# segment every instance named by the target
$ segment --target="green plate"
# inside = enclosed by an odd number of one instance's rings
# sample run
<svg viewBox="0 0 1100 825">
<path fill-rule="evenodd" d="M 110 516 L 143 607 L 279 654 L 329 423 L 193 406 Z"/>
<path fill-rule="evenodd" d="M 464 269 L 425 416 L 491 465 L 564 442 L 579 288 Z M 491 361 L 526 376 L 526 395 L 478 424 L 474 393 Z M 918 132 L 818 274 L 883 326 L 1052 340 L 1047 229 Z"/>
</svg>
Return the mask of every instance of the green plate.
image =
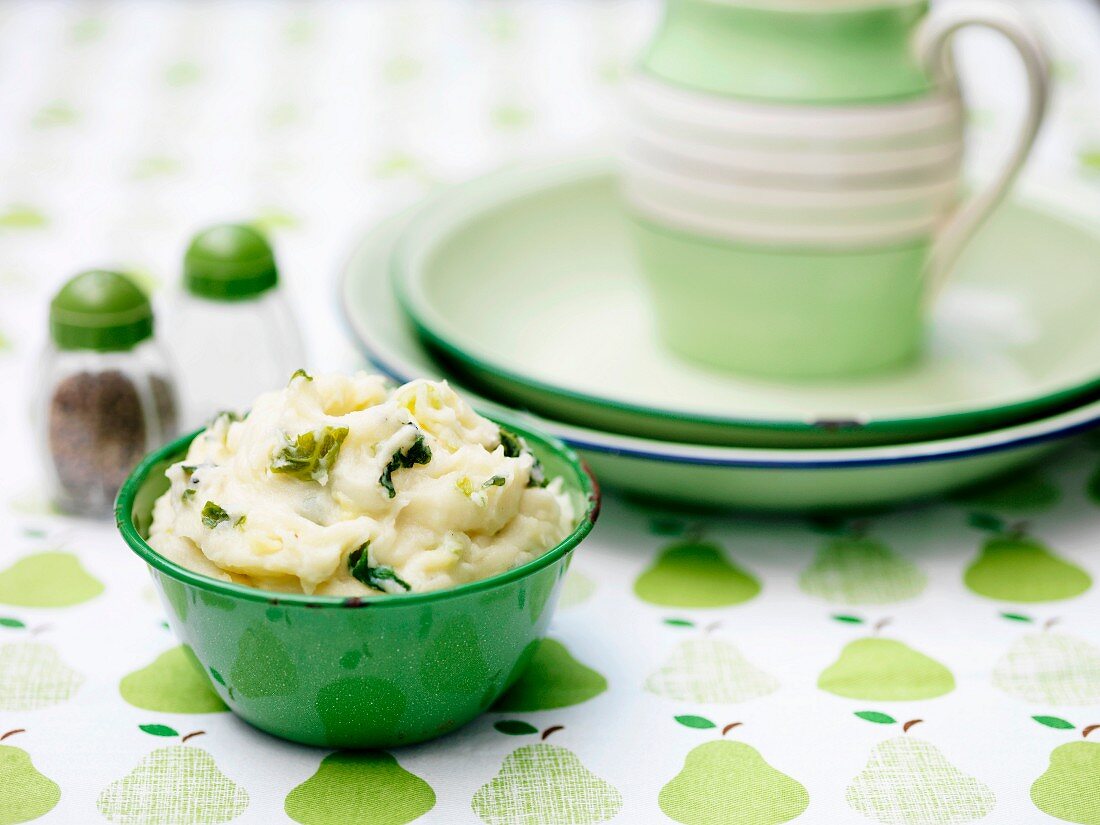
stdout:
<svg viewBox="0 0 1100 825">
<path fill-rule="evenodd" d="M 908 500 L 928 498 L 1018 468 L 1100 424 L 1100 401 L 1032 423 L 972 436 L 905 445 L 841 449 L 779 449 L 710 447 L 623 436 L 529 416 L 534 428 L 553 434 L 574 447 L 595 471 L 601 483 L 635 495 L 691 505 L 778 511 L 812 511 L 842 508 L 871 508 Z M 343 272 L 339 295 L 344 318 L 363 351 L 377 368 L 400 382 L 419 377 L 450 378 L 452 385 L 484 413 L 499 414 L 503 406 L 479 395 L 435 361 L 399 309 L 388 274 L 389 261 L 410 215 L 394 217 L 371 231 L 354 251 Z"/>
<path fill-rule="evenodd" d="M 967 252 L 937 306 L 925 357 L 911 369 L 884 377 L 797 383 L 768 382 L 701 368 L 677 359 L 658 342 L 608 162 L 598 158 L 518 167 L 460 186 L 419 212 L 408 227 L 391 266 L 400 301 L 422 337 L 472 383 L 513 404 L 558 420 L 611 432 L 697 444 L 773 447 L 846 447 L 907 442 L 982 432 L 1072 407 L 1100 391 L 1100 340 L 1099 235 L 1047 209 L 1015 203 L 1001 209 Z"/>
</svg>

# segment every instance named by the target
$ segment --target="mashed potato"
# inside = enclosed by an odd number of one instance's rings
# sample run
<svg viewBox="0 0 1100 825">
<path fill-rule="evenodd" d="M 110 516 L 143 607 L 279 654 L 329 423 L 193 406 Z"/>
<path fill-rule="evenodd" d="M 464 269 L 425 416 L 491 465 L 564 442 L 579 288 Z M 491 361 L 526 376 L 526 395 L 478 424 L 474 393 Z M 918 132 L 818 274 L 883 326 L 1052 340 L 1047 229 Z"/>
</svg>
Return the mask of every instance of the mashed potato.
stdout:
<svg viewBox="0 0 1100 825">
<path fill-rule="evenodd" d="M 185 459 L 167 469 L 171 487 L 155 504 L 149 543 L 165 556 L 190 569 L 215 578 L 277 591 L 332 595 L 360 595 L 432 591 L 488 577 L 528 561 L 560 542 L 573 528 L 576 515 L 560 479 L 544 480 L 540 466 L 521 440 L 475 413 L 447 384 L 418 380 L 390 390 L 382 377 L 368 374 L 310 376 L 299 370 L 284 389 L 260 396 L 245 419 L 225 413 L 193 440 Z"/>
</svg>

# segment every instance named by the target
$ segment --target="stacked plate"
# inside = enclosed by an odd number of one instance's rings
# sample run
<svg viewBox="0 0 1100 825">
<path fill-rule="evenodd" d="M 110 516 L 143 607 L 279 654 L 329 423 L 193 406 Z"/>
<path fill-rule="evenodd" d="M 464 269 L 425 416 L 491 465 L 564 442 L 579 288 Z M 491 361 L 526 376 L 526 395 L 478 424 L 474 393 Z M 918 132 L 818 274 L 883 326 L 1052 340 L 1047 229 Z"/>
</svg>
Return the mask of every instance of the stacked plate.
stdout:
<svg viewBox="0 0 1100 825">
<path fill-rule="evenodd" d="M 349 326 L 373 363 L 397 380 L 444 377 L 485 410 L 525 409 L 537 425 L 581 451 L 603 483 L 640 495 L 693 504 L 796 511 L 873 506 L 931 496 L 975 484 L 1030 462 L 1100 422 L 1100 293 L 1095 284 L 1100 235 L 1052 207 L 1011 203 L 1002 208 L 967 251 L 939 305 L 925 359 L 909 370 L 887 378 L 795 384 L 751 380 L 679 362 L 658 344 L 629 241 L 615 170 L 606 158 L 582 158 L 518 167 L 455 188 L 433 202 L 372 230 L 350 259 L 342 283 L 342 304 Z"/>
</svg>

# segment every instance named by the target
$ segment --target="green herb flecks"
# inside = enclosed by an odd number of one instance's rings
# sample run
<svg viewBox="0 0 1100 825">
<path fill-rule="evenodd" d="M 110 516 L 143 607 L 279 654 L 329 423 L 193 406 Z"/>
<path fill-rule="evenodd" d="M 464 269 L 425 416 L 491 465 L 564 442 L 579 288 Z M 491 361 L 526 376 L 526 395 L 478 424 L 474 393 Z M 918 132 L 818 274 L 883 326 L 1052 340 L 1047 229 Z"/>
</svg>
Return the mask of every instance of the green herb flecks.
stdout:
<svg viewBox="0 0 1100 825">
<path fill-rule="evenodd" d="M 237 518 L 233 525 L 236 528 L 242 528 L 246 525 L 247 516 L 243 514 L 238 518 Z"/>
<path fill-rule="evenodd" d="M 405 451 L 398 450 L 389 461 L 379 479 L 379 483 L 386 489 L 389 498 L 394 498 L 396 493 L 391 474 L 400 469 L 407 469 L 419 464 L 428 464 L 432 456 L 430 448 L 425 441 L 423 435 L 418 435 L 412 445 Z"/>
<path fill-rule="evenodd" d="M 411 590 L 411 586 L 397 575 L 391 567 L 385 566 L 371 567 L 369 563 L 369 541 L 363 544 L 351 553 L 348 558 L 348 566 L 352 576 L 369 587 L 382 592 L 386 592 L 383 582 L 390 581 L 403 588 L 406 592 Z"/>
<path fill-rule="evenodd" d="M 501 445 L 504 449 L 504 456 L 514 458 L 519 457 L 522 453 L 525 447 L 524 443 L 520 437 L 502 427 L 499 428 Z"/>
<path fill-rule="evenodd" d="M 292 374 L 288 384 L 293 383 L 296 378 L 301 377 L 310 382 L 313 381 L 313 376 L 308 373 L 305 369 L 299 368 Z"/>
<path fill-rule="evenodd" d="M 210 529 L 214 529 L 221 523 L 230 520 L 230 516 L 223 508 L 211 501 L 207 501 L 203 507 L 201 513 L 201 518 L 203 525 Z"/>
<path fill-rule="evenodd" d="M 544 488 L 549 484 L 540 461 L 532 455 L 533 461 L 527 485 L 527 487 L 533 487 Z"/>
<path fill-rule="evenodd" d="M 483 483 L 481 487 L 486 488 L 503 486 L 507 483 L 504 476 L 494 475 Z"/>
<path fill-rule="evenodd" d="M 289 475 L 294 478 L 304 481 L 314 480 L 323 485 L 327 484 L 329 476 L 336 462 L 340 448 L 348 433 L 348 427 L 326 427 L 321 430 L 299 434 L 292 442 L 287 436 L 285 445 L 274 456 L 271 467 L 272 472 Z"/>
<path fill-rule="evenodd" d="M 548 483 L 541 463 L 528 448 L 525 441 L 520 437 L 502 427 L 499 428 L 501 445 L 504 449 L 504 457 L 517 458 L 524 453 L 531 455 L 533 461 L 527 487 L 546 487 Z"/>
<path fill-rule="evenodd" d="M 185 484 L 189 486 L 182 492 L 181 499 L 184 502 L 188 502 L 193 499 L 196 493 L 196 489 L 193 485 L 197 483 L 194 477 L 194 473 L 198 470 L 198 465 L 181 465 L 181 470 L 183 474 Z"/>
</svg>

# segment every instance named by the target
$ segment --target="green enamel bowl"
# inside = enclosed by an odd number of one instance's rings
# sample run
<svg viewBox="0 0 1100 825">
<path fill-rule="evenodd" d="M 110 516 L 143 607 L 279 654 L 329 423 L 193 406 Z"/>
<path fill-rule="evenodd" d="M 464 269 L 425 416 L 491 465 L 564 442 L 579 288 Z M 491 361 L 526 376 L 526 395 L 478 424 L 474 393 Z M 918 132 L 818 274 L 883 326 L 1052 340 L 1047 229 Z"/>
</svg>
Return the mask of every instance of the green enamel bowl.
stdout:
<svg viewBox="0 0 1100 825">
<path fill-rule="evenodd" d="M 361 598 L 276 593 L 211 579 L 169 561 L 146 543 L 154 501 L 169 487 L 163 471 L 184 455 L 194 433 L 153 452 L 137 467 L 120 491 L 116 504 L 116 523 L 126 543 L 149 567 L 175 633 L 194 652 L 222 700 L 245 721 L 273 735 L 306 744 L 336 748 L 392 747 L 432 739 L 461 726 L 485 711 L 518 678 L 547 629 L 573 550 L 591 531 L 599 510 L 599 489 L 578 456 L 560 442 L 508 421 L 507 426 L 522 435 L 551 477 L 561 476 L 579 514 L 577 526 L 561 543 L 529 563 L 487 579 L 436 592 Z"/>
</svg>

